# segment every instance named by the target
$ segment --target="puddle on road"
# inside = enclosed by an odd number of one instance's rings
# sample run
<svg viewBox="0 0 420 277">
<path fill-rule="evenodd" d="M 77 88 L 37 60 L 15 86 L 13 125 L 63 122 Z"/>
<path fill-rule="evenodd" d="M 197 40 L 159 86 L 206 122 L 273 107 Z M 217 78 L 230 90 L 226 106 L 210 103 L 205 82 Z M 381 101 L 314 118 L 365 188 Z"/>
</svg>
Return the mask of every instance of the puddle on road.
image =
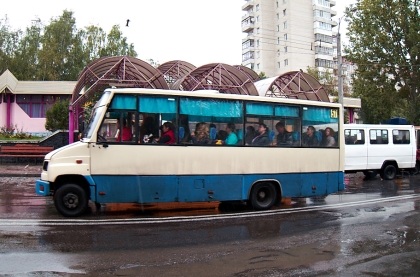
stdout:
<svg viewBox="0 0 420 277">
<path fill-rule="evenodd" d="M 72 274 L 77 273 L 84 274 L 85 271 L 78 269 L 73 269 L 71 265 L 76 264 L 77 255 L 58 253 L 10 253 L 0 254 L 1 268 L 1 274 L 11 274 L 14 276 L 26 276 L 31 273 L 36 275 L 41 274 L 64 273 L 70 273 Z"/>
</svg>

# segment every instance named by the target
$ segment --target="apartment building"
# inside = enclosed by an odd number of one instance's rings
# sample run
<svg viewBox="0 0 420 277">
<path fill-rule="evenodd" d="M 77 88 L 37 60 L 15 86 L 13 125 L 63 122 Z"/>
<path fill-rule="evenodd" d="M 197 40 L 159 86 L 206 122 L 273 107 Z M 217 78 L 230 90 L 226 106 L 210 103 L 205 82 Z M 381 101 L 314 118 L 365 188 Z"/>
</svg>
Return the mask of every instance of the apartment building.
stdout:
<svg viewBox="0 0 420 277">
<path fill-rule="evenodd" d="M 242 18 L 242 30 L 246 35 L 242 42 L 242 65 L 250 68 L 258 73 L 263 72 L 269 77 L 280 75 L 287 72 L 301 70 L 306 71 L 307 67 L 316 67 L 323 72 L 327 70 L 333 73 L 336 66 L 334 59 L 336 55 L 336 43 L 333 39 L 333 29 L 338 23 L 331 19 L 338 14 L 332 8 L 336 5 L 336 0 L 247 0 L 241 9 L 245 12 Z"/>
</svg>

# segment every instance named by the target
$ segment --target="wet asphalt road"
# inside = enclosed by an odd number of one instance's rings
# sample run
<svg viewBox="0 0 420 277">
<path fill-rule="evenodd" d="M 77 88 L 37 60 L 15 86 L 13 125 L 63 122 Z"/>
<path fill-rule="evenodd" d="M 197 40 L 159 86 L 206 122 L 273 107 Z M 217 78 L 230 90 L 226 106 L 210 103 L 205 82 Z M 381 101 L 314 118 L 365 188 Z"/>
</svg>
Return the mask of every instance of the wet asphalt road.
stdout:
<svg viewBox="0 0 420 277">
<path fill-rule="evenodd" d="M 0 274 L 4 276 L 231 276 L 420 276 L 420 176 L 398 178 L 392 181 L 375 180 L 363 180 L 360 175 L 346 175 L 347 191 L 324 198 L 296 200 L 266 212 L 256 213 L 247 209 L 245 205 L 226 205 L 219 208 L 212 206 L 196 206 L 192 209 L 182 206 L 176 206 L 177 210 L 170 210 L 166 207 L 142 207 L 138 205 L 103 205 L 98 212 L 93 205 L 86 215 L 77 219 L 62 218 L 55 210 L 51 198 L 36 196 L 34 192 L 35 177 L 5 177 L 0 179 Z"/>
</svg>

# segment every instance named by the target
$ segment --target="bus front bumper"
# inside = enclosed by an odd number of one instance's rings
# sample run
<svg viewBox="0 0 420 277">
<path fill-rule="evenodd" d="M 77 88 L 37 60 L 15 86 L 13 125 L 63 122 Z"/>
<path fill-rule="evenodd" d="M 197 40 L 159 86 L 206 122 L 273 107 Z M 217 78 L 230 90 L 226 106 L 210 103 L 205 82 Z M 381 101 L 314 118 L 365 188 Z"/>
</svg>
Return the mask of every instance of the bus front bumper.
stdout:
<svg viewBox="0 0 420 277">
<path fill-rule="evenodd" d="M 43 196 L 46 196 L 50 194 L 50 182 L 46 181 L 45 181 L 38 179 L 36 182 L 36 194 Z"/>
</svg>

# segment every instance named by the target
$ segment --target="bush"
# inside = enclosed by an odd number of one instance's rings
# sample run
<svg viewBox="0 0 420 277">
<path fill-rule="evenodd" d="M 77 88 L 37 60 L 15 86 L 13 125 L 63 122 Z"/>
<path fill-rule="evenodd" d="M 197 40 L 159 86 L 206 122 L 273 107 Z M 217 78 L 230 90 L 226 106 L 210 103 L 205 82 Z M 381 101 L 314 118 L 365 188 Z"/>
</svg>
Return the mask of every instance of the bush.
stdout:
<svg viewBox="0 0 420 277">
<path fill-rule="evenodd" d="M 45 128 L 48 130 L 53 132 L 57 130 L 66 130 L 68 129 L 69 119 L 69 100 L 65 100 L 63 101 L 59 101 L 54 104 L 51 108 L 46 111 L 46 119 Z"/>
<path fill-rule="evenodd" d="M 23 133 L 23 129 L 19 130 L 18 131 L 17 125 L 12 125 L 8 126 L 4 126 L 0 128 L 0 136 L 1 138 L 12 139 L 29 139 L 33 137 L 31 135 L 24 132 Z"/>
</svg>

